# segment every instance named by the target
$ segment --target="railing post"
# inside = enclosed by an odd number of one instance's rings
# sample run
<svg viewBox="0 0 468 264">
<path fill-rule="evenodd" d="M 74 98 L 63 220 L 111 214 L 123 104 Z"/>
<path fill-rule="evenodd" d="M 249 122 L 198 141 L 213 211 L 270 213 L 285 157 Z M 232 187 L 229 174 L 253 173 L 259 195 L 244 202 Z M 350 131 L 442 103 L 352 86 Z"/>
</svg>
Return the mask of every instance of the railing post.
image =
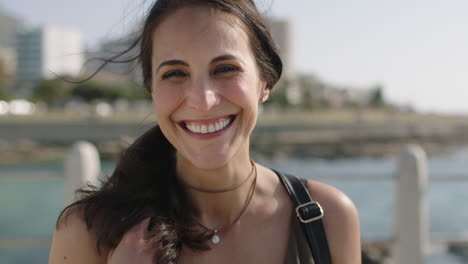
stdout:
<svg viewBox="0 0 468 264">
<path fill-rule="evenodd" d="M 425 256 L 429 245 L 429 241 L 427 199 L 426 195 L 427 191 L 428 172 L 427 167 L 427 158 L 425 152 L 420 146 L 414 145 L 408 145 L 401 153 L 399 157 L 398 173 L 396 181 L 395 206 L 395 240 L 394 249 L 395 263 L 402 264 L 410 263 L 413 264 L 420 264 L 424 263 Z"/>
<path fill-rule="evenodd" d="M 88 183 L 95 185 L 99 184 L 98 178 L 100 174 L 100 161 L 98 151 L 94 145 L 85 141 L 78 141 L 69 150 L 65 160 L 64 168 L 65 184 L 64 188 L 65 194 L 65 202 L 67 206 L 78 198 L 75 194 L 76 190 Z"/>
</svg>

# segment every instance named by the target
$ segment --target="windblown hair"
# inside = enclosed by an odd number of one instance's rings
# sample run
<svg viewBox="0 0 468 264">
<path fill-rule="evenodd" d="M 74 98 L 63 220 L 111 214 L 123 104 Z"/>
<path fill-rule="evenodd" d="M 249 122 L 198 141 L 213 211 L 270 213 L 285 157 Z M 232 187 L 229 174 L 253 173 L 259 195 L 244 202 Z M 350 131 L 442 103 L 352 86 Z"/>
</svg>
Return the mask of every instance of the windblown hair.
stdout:
<svg viewBox="0 0 468 264">
<path fill-rule="evenodd" d="M 155 261 L 164 264 L 175 262 L 183 244 L 195 250 L 205 250 L 210 249 L 206 242 L 210 234 L 193 222 L 193 216 L 198 213 L 183 188 L 178 182 L 175 169 L 176 151 L 163 134 L 159 126 L 155 126 L 135 141 L 122 155 L 114 171 L 107 181 L 100 188 L 89 186 L 77 191 L 83 197 L 63 210 L 58 222 L 71 210 L 78 209 L 86 223 L 88 229 L 96 234 L 98 252 L 116 247 L 126 232 L 145 219 L 150 219 L 149 232 L 151 236 L 147 239 L 153 242 L 155 249 Z M 140 48 L 140 53 L 135 59 L 139 59 L 142 66 L 144 85 L 150 90 L 152 74 L 151 62 L 153 45 L 153 33 L 162 20 L 178 9 L 186 6 L 203 5 L 233 16 L 242 22 L 249 36 L 251 46 L 261 77 L 271 90 L 281 76 L 282 62 L 268 29 L 252 0 L 157 0 L 150 10 L 139 35 L 127 50 L 109 59 L 104 63 L 119 62 L 118 58 L 136 47 Z"/>
</svg>

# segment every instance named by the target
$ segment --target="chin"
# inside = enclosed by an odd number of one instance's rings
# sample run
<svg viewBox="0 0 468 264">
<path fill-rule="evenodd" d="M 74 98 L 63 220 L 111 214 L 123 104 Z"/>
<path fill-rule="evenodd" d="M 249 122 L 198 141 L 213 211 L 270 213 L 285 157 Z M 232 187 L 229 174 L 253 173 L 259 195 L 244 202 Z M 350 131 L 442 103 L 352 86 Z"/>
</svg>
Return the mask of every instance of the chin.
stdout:
<svg viewBox="0 0 468 264">
<path fill-rule="evenodd" d="M 185 163 L 186 166 L 195 168 L 200 169 L 210 170 L 219 168 L 224 166 L 228 164 L 234 158 L 235 154 L 231 149 L 227 150 L 226 152 L 222 151 L 211 150 L 205 149 L 203 152 L 199 151 L 178 151 L 177 158 L 179 162 Z"/>
<path fill-rule="evenodd" d="M 194 166 L 200 169 L 205 169 L 207 170 L 216 169 L 224 166 L 228 163 L 230 159 L 229 158 L 224 156 L 225 155 L 205 155 L 202 157 L 197 157 L 197 158 L 190 161 L 190 163 Z"/>
</svg>

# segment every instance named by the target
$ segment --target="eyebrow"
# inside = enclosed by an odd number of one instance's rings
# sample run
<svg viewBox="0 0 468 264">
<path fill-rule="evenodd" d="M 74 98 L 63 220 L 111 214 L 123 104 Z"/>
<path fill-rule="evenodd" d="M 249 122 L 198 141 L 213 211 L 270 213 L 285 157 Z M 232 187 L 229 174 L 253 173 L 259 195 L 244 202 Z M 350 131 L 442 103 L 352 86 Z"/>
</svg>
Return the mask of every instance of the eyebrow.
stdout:
<svg viewBox="0 0 468 264">
<path fill-rule="evenodd" d="M 177 60 L 176 59 L 172 60 L 168 60 L 164 61 L 158 66 L 157 71 L 164 66 L 172 66 L 176 65 L 189 66 L 187 62 L 181 60 Z M 211 60 L 211 63 L 213 63 L 226 60 L 237 60 L 237 57 L 233 56 L 235 55 L 225 54 L 227 55 L 222 55 L 215 58 Z"/>
<path fill-rule="evenodd" d="M 226 55 L 222 55 L 215 58 L 210 62 L 213 63 L 225 60 L 238 60 L 238 58 L 233 55 L 227 54 Z"/>
<path fill-rule="evenodd" d="M 186 61 L 178 60 L 167 60 L 163 62 L 158 66 L 157 70 L 158 72 L 160 68 L 164 66 L 168 66 L 179 65 L 188 66 L 188 63 L 184 62 Z"/>
</svg>

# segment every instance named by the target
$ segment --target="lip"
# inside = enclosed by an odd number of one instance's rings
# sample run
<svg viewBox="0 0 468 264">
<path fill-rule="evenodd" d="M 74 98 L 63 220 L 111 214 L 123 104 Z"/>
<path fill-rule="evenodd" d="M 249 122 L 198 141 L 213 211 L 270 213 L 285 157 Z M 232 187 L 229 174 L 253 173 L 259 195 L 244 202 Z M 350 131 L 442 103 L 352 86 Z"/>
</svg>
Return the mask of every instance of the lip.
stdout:
<svg viewBox="0 0 468 264">
<path fill-rule="evenodd" d="M 194 137 L 201 139 L 207 139 L 219 136 L 220 135 L 227 131 L 233 124 L 236 120 L 237 118 L 237 114 L 231 114 L 233 115 L 228 115 L 220 117 L 208 119 L 194 120 L 184 120 L 177 123 L 185 132 Z M 225 127 L 221 130 L 209 133 L 195 133 L 191 131 L 186 127 L 186 123 L 195 123 L 198 125 L 208 125 L 216 123 L 218 120 L 223 119 L 227 119 L 225 118 L 230 119 L 230 123 Z"/>
</svg>

